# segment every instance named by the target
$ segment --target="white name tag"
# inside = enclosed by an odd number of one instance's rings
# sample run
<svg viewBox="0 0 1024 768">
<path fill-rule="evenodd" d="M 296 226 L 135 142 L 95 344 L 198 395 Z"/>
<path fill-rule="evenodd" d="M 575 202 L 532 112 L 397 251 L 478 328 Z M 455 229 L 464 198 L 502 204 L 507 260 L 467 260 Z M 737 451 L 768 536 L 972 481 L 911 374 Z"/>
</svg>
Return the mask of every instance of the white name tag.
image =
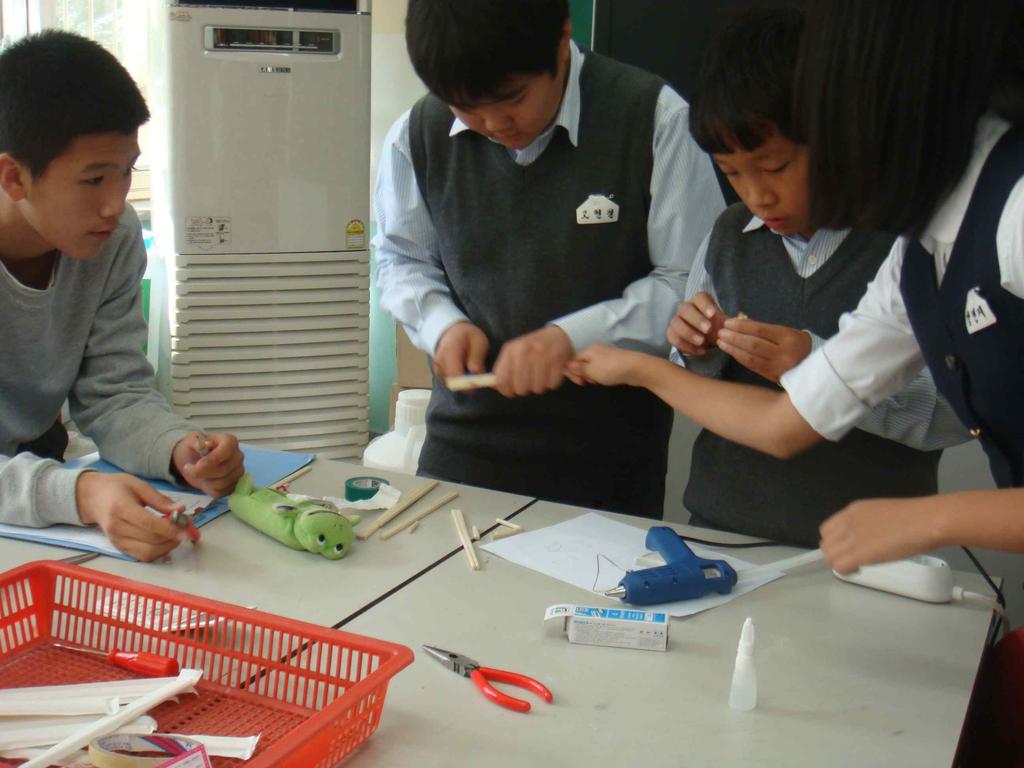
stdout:
<svg viewBox="0 0 1024 768">
<path fill-rule="evenodd" d="M 576 215 L 577 225 L 615 223 L 619 217 L 619 205 L 607 196 L 603 195 L 590 195 L 585 202 L 576 209 Z"/>
<path fill-rule="evenodd" d="M 997 323 L 997 319 L 987 301 L 980 295 L 979 288 L 975 287 L 969 290 L 967 294 L 965 309 L 965 322 L 968 333 L 973 334 Z"/>
</svg>

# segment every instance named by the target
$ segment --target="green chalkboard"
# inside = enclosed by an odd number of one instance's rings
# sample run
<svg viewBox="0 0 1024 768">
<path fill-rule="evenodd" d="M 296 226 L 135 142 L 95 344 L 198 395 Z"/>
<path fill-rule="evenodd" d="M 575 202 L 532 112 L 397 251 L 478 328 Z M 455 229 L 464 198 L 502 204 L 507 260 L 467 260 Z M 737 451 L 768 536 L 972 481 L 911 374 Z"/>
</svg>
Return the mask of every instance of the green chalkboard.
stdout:
<svg viewBox="0 0 1024 768">
<path fill-rule="evenodd" d="M 592 48 L 594 4 L 593 0 L 570 0 L 570 15 L 573 28 L 573 39 L 577 44 L 588 48 Z"/>
</svg>

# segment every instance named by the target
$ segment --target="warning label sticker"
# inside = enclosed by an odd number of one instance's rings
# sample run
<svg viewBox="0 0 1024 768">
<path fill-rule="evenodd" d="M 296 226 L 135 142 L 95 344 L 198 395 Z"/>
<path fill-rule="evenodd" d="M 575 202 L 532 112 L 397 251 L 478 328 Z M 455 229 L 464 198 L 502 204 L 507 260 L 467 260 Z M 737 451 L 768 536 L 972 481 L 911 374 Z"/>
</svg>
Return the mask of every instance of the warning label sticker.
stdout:
<svg viewBox="0 0 1024 768">
<path fill-rule="evenodd" d="M 185 243 L 190 246 L 201 249 L 206 250 L 228 246 L 231 242 L 231 217 L 201 216 L 186 216 L 185 221 Z"/>
<path fill-rule="evenodd" d="M 345 248 L 351 250 L 361 250 L 366 248 L 366 241 L 365 228 L 363 222 L 358 219 L 353 219 L 346 224 L 345 233 Z"/>
</svg>

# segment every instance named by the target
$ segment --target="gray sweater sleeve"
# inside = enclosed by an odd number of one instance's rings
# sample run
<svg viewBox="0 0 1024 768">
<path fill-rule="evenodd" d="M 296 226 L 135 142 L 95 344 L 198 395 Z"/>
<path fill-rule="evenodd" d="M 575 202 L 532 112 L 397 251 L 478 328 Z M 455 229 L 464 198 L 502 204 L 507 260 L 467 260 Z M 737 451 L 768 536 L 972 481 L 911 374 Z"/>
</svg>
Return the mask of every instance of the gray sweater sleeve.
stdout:
<svg viewBox="0 0 1024 768">
<path fill-rule="evenodd" d="M 78 478 L 83 471 L 64 469 L 56 460 L 42 459 L 26 452 L 12 457 L 0 456 L 0 522 L 31 527 L 40 527 L 60 523 L 82 525 L 77 510 L 75 491 Z"/>
<path fill-rule="evenodd" d="M 133 223 L 114 260 L 102 301 L 95 314 L 78 375 L 69 397 L 72 417 L 82 432 L 95 441 L 103 458 L 133 474 L 172 481 L 170 458 L 174 445 L 195 426 L 173 413 L 165 399 L 153 389 L 153 371 L 142 351 L 147 334 L 141 303 L 141 280 L 147 263 L 138 220 L 132 215 Z"/>
<path fill-rule="evenodd" d="M 173 413 L 164 399 L 152 389 L 152 370 L 142 351 L 147 331 L 142 314 L 140 281 L 145 269 L 145 254 L 138 217 L 128 208 L 116 235 L 116 250 L 107 267 L 101 267 L 99 258 L 93 269 L 74 273 L 76 280 L 101 281 L 94 290 L 82 283 L 50 307 L 38 326 L 28 320 L 17 332 L 26 339 L 49 328 L 75 328 L 64 336 L 57 331 L 52 343 L 60 345 L 57 355 L 82 354 L 77 366 L 71 361 L 68 397 L 77 426 L 95 441 L 105 459 L 137 475 L 170 480 L 170 455 L 177 441 L 195 427 Z M 0 500 L 0 522 L 35 527 L 59 523 L 80 524 L 75 492 L 81 471 L 63 468 L 59 463 L 24 453 L 12 456 L 18 442 L 38 432 L 39 426 L 52 423 L 65 389 L 48 405 L 56 410 L 39 414 L 31 432 L 17 435 L 0 434 Z M 23 386 L 19 397 L 3 404 L 14 413 L 22 412 L 43 400 L 32 395 L 32 386 L 44 386 L 36 377 L 47 375 L 48 369 L 28 370 L 33 357 L 12 358 L 9 365 L 23 364 L 22 370 L 6 372 Z M 24 316 L 10 315 L 12 324 Z M 69 339 L 73 336 L 84 340 L 80 343 Z"/>
</svg>

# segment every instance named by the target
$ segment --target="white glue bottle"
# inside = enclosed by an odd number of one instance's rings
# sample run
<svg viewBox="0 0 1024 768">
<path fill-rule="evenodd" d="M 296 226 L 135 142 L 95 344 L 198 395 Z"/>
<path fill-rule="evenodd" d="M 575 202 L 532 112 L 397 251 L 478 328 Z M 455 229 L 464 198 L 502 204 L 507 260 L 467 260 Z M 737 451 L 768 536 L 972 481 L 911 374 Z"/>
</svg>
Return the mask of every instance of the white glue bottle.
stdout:
<svg viewBox="0 0 1024 768">
<path fill-rule="evenodd" d="M 363 467 L 390 470 L 412 474 L 417 472 L 419 455 L 426 436 L 425 416 L 431 395 L 431 389 L 409 389 L 399 392 L 396 404 L 394 430 L 372 440 L 365 449 L 363 456 Z"/>
<path fill-rule="evenodd" d="M 753 657 L 755 634 L 752 619 L 748 616 L 743 625 L 737 651 L 729 699 L 729 706 L 733 709 L 743 711 L 752 710 L 757 704 L 757 686 L 756 671 Z"/>
</svg>

